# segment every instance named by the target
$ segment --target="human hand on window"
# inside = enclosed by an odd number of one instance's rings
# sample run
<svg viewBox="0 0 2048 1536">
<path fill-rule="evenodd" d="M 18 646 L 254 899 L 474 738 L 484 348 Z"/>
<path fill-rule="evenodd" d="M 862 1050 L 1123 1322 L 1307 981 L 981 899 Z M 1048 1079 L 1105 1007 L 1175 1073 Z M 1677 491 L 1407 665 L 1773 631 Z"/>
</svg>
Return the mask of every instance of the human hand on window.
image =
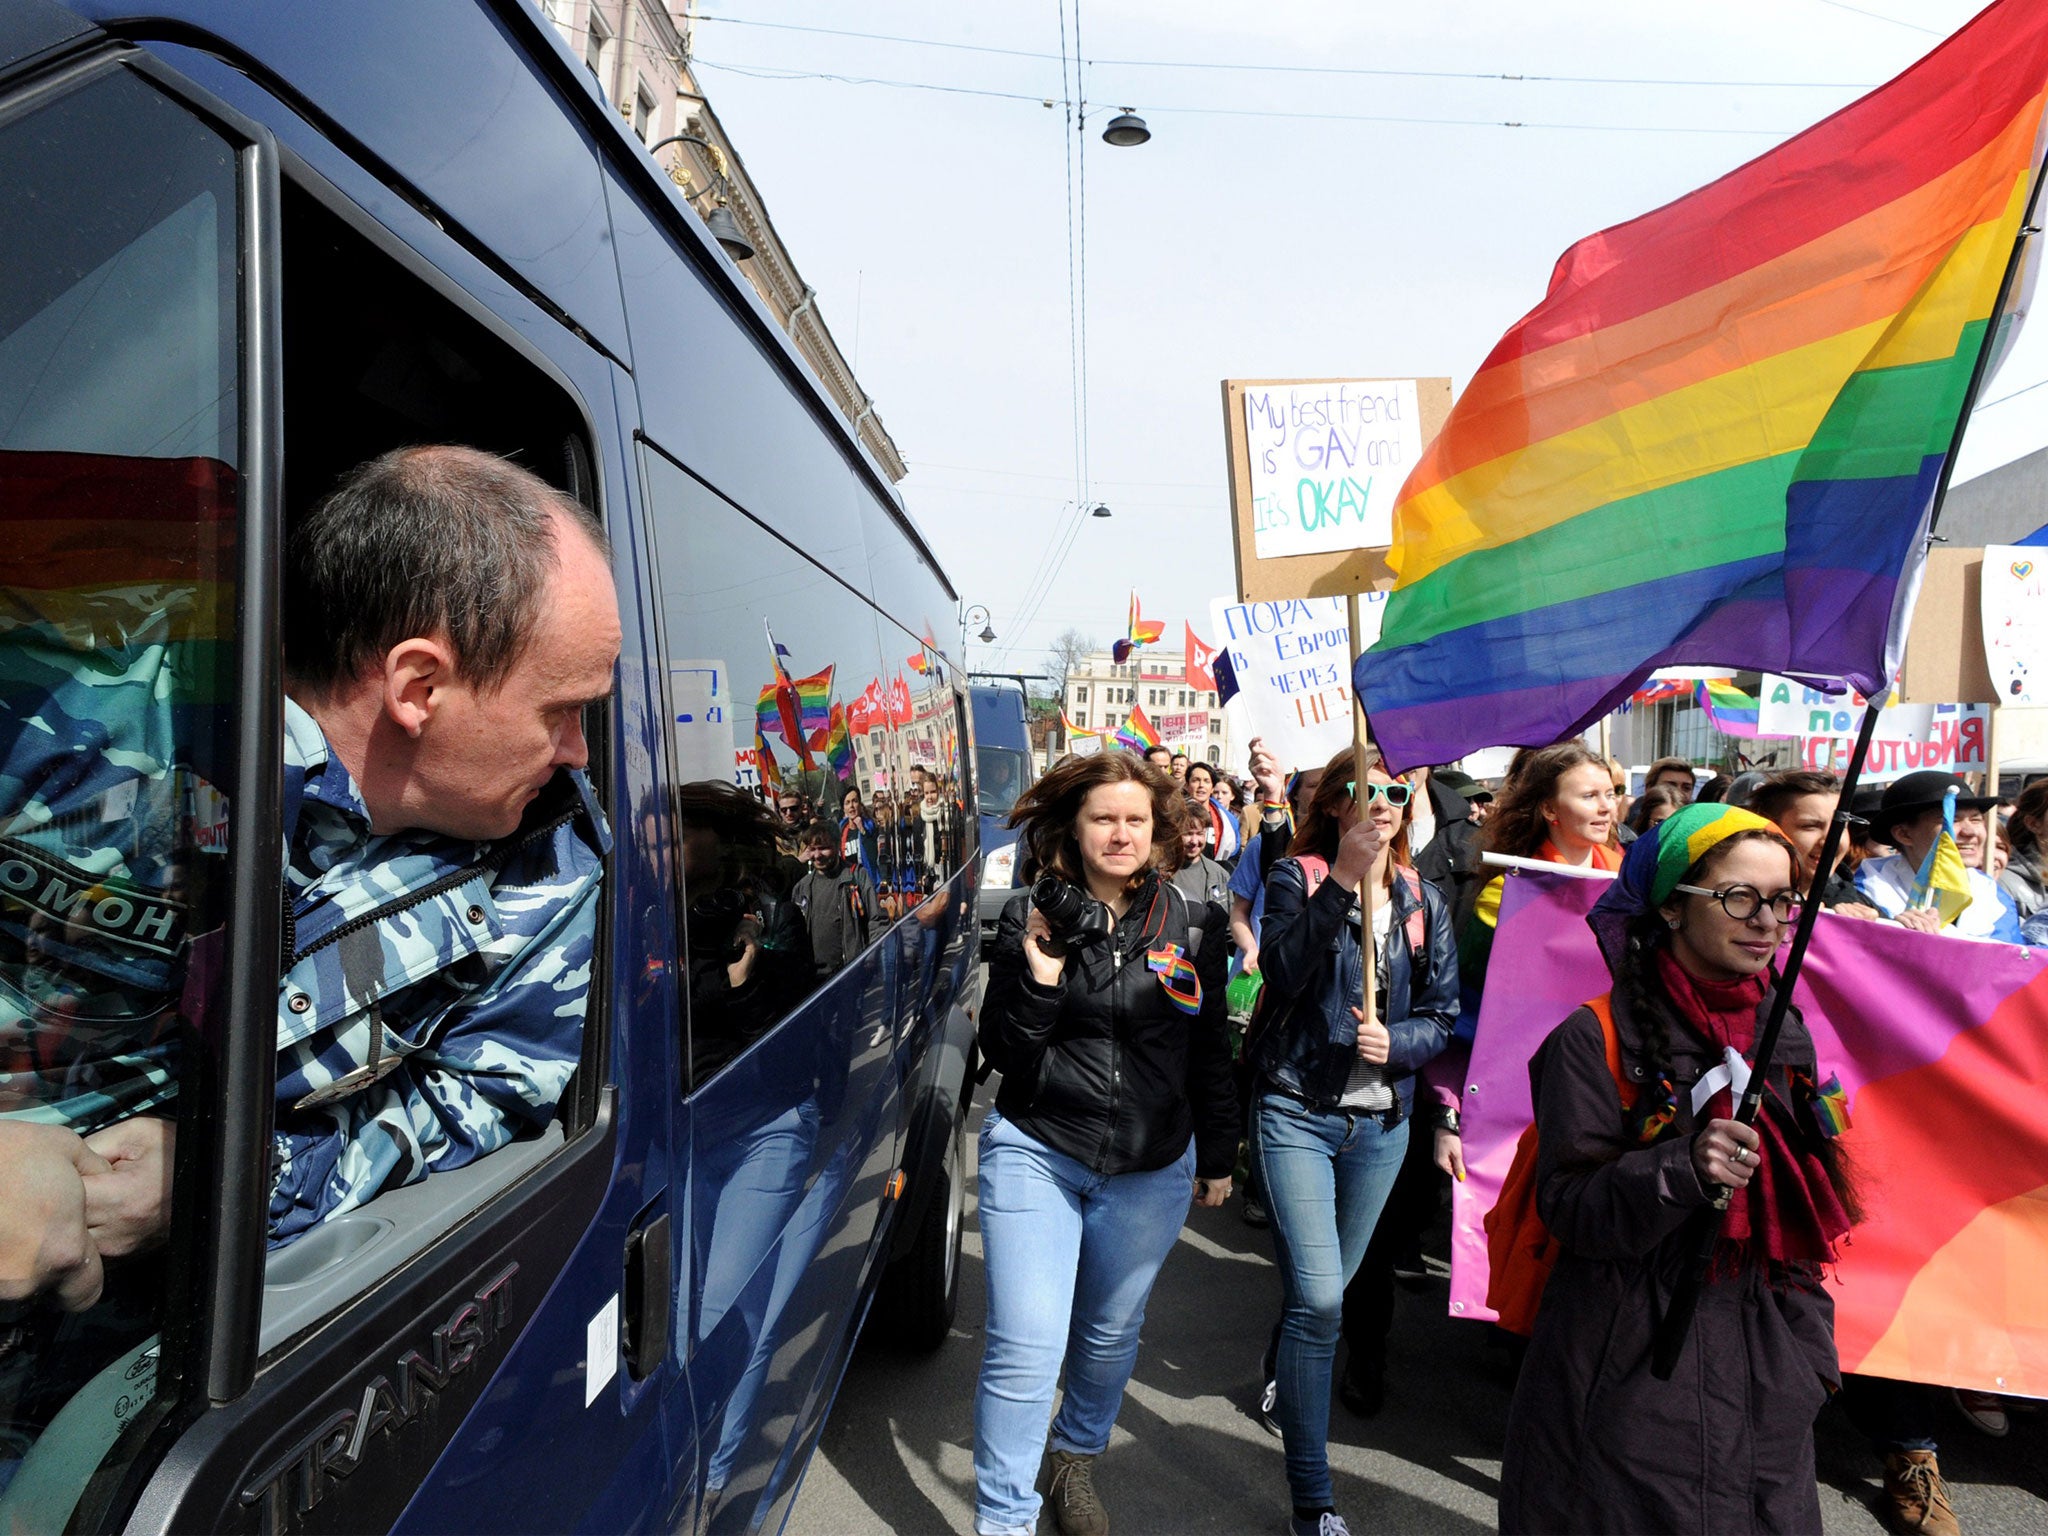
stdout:
<svg viewBox="0 0 2048 1536">
<path fill-rule="evenodd" d="M 106 1161 L 107 1169 L 85 1175 L 87 1229 L 102 1257 L 124 1257 L 159 1245 L 168 1232 L 171 1201 L 171 1180 L 176 1134 L 175 1122 L 168 1118 L 143 1114 L 86 1137 L 86 1145 Z"/>
<path fill-rule="evenodd" d="M 0 1198 L 0 1300 L 16 1301 L 48 1293 L 67 1311 L 82 1311 L 99 1300 L 103 1282 L 101 1255 L 87 1228 L 85 1176 L 109 1172 L 109 1164 L 74 1133 L 61 1127 L 0 1120 L 0 1166 L 8 1169 L 7 1194 Z"/>
</svg>

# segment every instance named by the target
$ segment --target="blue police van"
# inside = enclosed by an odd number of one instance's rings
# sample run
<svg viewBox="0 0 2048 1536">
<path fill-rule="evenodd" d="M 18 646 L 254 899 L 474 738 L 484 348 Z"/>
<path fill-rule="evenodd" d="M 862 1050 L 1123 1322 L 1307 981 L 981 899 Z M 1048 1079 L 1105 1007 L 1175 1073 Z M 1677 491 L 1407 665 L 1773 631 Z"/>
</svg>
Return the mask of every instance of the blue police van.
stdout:
<svg viewBox="0 0 2048 1536">
<path fill-rule="evenodd" d="M 1035 777 L 1028 727 L 1028 707 L 1021 683 L 976 678 L 969 687 L 970 715 L 975 732 L 976 806 L 983 861 L 978 910 L 984 937 L 992 937 L 1002 910 L 1020 878 L 1018 832 L 1007 825 L 1010 814 Z"/>
<path fill-rule="evenodd" d="M 884 853 L 893 874 L 866 904 L 859 952 L 828 970 L 790 907 L 791 831 L 756 775 L 836 824 L 843 793 L 919 762 L 964 807 L 977 773 L 965 681 L 938 657 L 847 766 L 754 736 L 757 699 L 787 670 L 852 700 L 943 622 L 958 600 L 891 488 L 753 293 L 537 12 L 519 0 L 192 1 L 140 8 L 104 0 L 10 0 L 0 11 L 0 1053 L 0 1130 L 147 1110 L 175 1121 L 167 1238 L 152 1251 L 107 1260 L 97 1302 L 0 1292 L 0 1530 L 742 1531 L 783 1525 L 863 1323 L 923 1349 L 946 1338 L 957 1287 L 977 959 L 978 821 Z M 465 443 L 513 458 L 595 511 L 612 542 L 625 638 L 613 697 L 589 718 L 590 779 L 612 827 L 578 1068 L 551 1124 L 463 1167 L 406 1182 L 281 1244 L 266 1234 L 282 949 L 280 551 L 294 519 L 353 465 L 407 443 Z M 39 1194 L 0 1174 L 0 1248 Z"/>
</svg>

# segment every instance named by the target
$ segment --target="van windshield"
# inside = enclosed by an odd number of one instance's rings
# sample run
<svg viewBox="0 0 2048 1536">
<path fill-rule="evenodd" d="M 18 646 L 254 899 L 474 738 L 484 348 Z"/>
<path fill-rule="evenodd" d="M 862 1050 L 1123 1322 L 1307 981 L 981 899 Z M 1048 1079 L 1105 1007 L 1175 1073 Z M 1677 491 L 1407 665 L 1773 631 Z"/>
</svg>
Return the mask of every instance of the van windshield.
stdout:
<svg viewBox="0 0 2048 1536">
<path fill-rule="evenodd" d="M 982 815 L 1005 815 L 1012 809 L 1029 781 L 1029 765 L 1025 752 L 1010 748 L 981 746 L 976 749 L 977 807 Z"/>
</svg>

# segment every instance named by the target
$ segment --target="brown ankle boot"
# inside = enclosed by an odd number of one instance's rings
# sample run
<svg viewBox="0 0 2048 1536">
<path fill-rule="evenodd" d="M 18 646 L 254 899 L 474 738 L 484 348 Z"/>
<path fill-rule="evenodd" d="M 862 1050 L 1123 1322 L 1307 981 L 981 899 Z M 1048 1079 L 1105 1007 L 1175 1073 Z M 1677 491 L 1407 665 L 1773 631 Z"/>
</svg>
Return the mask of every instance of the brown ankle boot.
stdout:
<svg viewBox="0 0 2048 1536">
<path fill-rule="evenodd" d="M 1108 1517 L 1092 1485 L 1092 1468 L 1095 1457 L 1055 1450 L 1051 1454 L 1051 1475 L 1048 1487 L 1048 1501 L 1052 1507 L 1056 1526 L 1063 1536 L 1109 1536 Z"/>
<path fill-rule="evenodd" d="M 1887 1453 L 1881 1513 L 1888 1528 L 1902 1536 L 1960 1536 L 1960 1526 L 1948 1497 L 1934 1451 L 1908 1450 Z"/>
</svg>

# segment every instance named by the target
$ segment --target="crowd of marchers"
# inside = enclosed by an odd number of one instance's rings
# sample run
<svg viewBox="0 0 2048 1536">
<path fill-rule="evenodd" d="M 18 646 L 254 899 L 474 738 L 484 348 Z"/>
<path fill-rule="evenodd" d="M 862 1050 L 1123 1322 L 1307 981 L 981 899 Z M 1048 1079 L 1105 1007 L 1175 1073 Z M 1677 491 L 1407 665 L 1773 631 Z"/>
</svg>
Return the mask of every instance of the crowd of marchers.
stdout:
<svg viewBox="0 0 2048 1536">
<path fill-rule="evenodd" d="M 1914 772 L 1840 805 L 1836 778 L 1808 770 L 1711 776 L 1681 757 L 1656 761 L 1635 794 L 1622 766 L 1571 740 L 1518 753 L 1497 785 L 1445 767 L 1390 774 L 1373 748 L 1287 766 L 1254 741 L 1245 785 L 1161 750 L 1063 758 L 1017 804 L 1022 874 L 991 951 L 980 1047 L 1002 1079 L 980 1137 L 979 1193 L 989 1312 L 974 1413 L 975 1531 L 1034 1532 L 1045 1504 L 1063 1536 L 1109 1531 L 1102 1459 L 1139 1351 L 1146 1300 L 1190 1209 L 1238 1196 L 1246 1224 L 1269 1230 L 1284 1303 L 1246 1346 L 1263 1424 L 1279 1438 L 1290 1533 L 1346 1536 L 1326 1449 L 1334 1400 L 1365 1420 L 1383 1410 L 1397 1276 L 1417 1277 L 1451 1179 L 1465 1176 L 1459 1112 L 1506 878 L 1487 853 L 1611 874 L 1590 918 L 1613 989 L 1557 1022 L 1528 1065 L 1536 1116 L 1496 1208 L 1545 1260 L 1491 1280 L 1517 1376 L 1502 1456 L 1502 1531 L 1819 1531 L 1813 1421 L 1836 1398 L 1883 1463 L 1882 1516 L 1904 1536 L 1948 1536 L 1961 1528 L 1938 1462 L 1937 1436 L 1953 1427 L 1998 1437 L 2032 1404 L 1841 1372 L 1825 1275 L 1873 1194 L 1838 1146 L 1812 1038 L 1790 1008 L 1754 1124 L 1735 1117 L 1732 1061 L 1754 1056 L 1784 947 L 1805 904 L 1975 943 L 2048 939 L 2048 779 L 2006 804 L 1946 772 Z M 1719 1199 L 1728 1209 L 1692 1324 L 1668 1381 L 1651 1370 L 1652 1349 L 1685 1254 L 1688 1217 Z M 1971 899 L 1958 915 L 1925 899 L 1936 851 L 1959 856 Z M 1833 868 L 1819 867 L 1838 811 L 1845 822 Z"/>
</svg>

